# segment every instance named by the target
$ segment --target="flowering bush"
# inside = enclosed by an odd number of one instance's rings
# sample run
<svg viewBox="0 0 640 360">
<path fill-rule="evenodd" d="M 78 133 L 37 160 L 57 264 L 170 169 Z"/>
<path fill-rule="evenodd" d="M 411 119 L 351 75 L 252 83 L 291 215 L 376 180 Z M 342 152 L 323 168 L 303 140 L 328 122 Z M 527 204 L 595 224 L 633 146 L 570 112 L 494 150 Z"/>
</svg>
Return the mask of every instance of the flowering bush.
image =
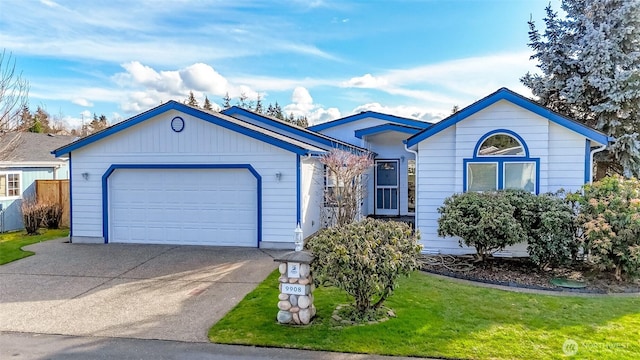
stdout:
<svg viewBox="0 0 640 360">
<path fill-rule="evenodd" d="M 637 276 L 640 272 L 640 182 L 636 179 L 624 179 L 616 175 L 615 177 L 607 177 L 591 185 L 585 185 L 583 189 L 583 195 L 579 197 L 580 207 L 579 222 L 582 226 L 584 246 L 588 256 L 588 260 L 601 270 L 614 270 L 616 279 L 620 280 L 628 275 Z"/>
</svg>

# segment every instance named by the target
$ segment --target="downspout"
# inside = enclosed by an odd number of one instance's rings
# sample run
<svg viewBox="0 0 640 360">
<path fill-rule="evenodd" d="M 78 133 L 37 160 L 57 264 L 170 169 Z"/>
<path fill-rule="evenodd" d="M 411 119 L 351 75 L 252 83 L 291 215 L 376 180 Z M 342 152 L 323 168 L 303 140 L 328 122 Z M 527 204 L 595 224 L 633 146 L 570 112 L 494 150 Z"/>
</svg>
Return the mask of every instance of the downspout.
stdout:
<svg viewBox="0 0 640 360">
<path fill-rule="evenodd" d="M 415 208 L 414 212 L 415 222 L 414 226 L 417 230 L 418 208 L 418 200 L 419 196 L 418 185 L 419 168 L 418 153 L 417 151 L 410 150 L 407 146 L 406 142 L 404 142 L 404 147 L 406 151 L 411 153 L 414 154 L 415 158 L 415 181 L 414 179 L 415 185 L 415 200 L 414 202 Z"/>
<path fill-rule="evenodd" d="M 606 144 L 595 149 L 591 150 L 590 155 L 590 169 L 593 169 L 593 160 L 594 154 L 605 150 L 607 147 L 607 145 Z M 592 184 L 593 180 L 593 175 L 595 174 L 591 174 L 589 181 L 589 184 Z"/>
</svg>

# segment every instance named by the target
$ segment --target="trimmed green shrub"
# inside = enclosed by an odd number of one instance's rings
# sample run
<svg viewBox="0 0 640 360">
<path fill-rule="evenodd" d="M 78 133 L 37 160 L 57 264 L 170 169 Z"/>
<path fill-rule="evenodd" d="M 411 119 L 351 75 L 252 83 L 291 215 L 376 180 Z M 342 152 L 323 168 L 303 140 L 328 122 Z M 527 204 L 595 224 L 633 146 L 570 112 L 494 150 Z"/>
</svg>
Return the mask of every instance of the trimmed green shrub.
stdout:
<svg viewBox="0 0 640 360">
<path fill-rule="evenodd" d="M 507 246 L 525 241 L 527 234 L 520 223 L 513 217 L 516 208 L 502 192 L 469 192 L 461 194 L 456 194 L 444 200 L 443 206 L 439 207 L 438 211 L 441 215 L 438 221 L 438 236 L 454 236 L 459 237 L 460 246 L 464 245 L 475 248 L 478 259 L 482 261 L 494 252 L 502 249 Z"/>
<path fill-rule="evenodd" d="M 418 242 L 419 237 L 406 223 L 376 220 L 368 218 L 362 221 L 326 229 L 308 241 L 306 246 L 316 256 L 311 266 L 316 282 L 333 285 L 345 291 L 354 298 L 355 318 L 350 320 L 357 320 L 367 319 L 370 313 L 375 312 L 391 294 L 396 287 L 399 276 L 407 275 L 417 268 L 421 246 Z"/>
<path fill-rule="evenodd" d="M 640 182 L 636 179 L 625 179 L 617 177 L 607 177 L 598 182 L 583 187 L 583 195 L 579 197 L 580 207 L 579 222 L 582 226 L 584 246 L 588 255 L 587 259 L 595 265 L 598 269 L 606 271 L 614 271 L 616 279 L 620 280 L 628 276 L 637 276 L 640 272 Z"/>
<path fill-rule="evenodd" d="M 570 263 L 575 258 L 578 248 L 578 243 L 575 237 L 575 229 L 574 225 L 575 217 L 574 212 L 569 202 L 554 194 L 543 194 L 537 196 L 528 192 L 519 190 L 508 190 L 504 193 L 515 208 L 514 218 L 519 222 L 526 233 L 527 250 L 531 260 L 540 267 L 553 267 Z"/>
</svg>

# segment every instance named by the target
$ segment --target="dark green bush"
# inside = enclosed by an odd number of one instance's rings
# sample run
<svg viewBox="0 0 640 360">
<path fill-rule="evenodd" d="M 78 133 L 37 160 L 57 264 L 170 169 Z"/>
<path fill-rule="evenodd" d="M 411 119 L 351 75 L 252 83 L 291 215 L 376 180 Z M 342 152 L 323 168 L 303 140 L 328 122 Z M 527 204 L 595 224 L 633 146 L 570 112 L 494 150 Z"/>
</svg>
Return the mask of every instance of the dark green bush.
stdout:
<svg viewBox="0 0 640 360">
<path fill-rule="evenodd" d="M 577 254 L 577 241 L 575 240 L 574 213 L 571 206 L 561 198 L 552 194 L 536 195 L 519 189 L 493 192 L 457 194 L 445 200 L 444 205 L 438 209 L 441 215 L 438 221 L 439 227 L 438 232 L 440 236 L 456 236 L 460 238 L 460 243 L 475 248 L 479 259 L 483 260 L 492 253 L 505 247 L 526 241 L 528 252 L 532 261 L 541 267 L 562 265 L 567 263 Z"/>
<path fill-rule="evenodd" d="M 601 270 L 606 271 L 613 270 L 617 279 L 621 280 L 628 276 L 636 276 L 640 274 L 640 182 L 636 179 L 624 179 L 620 177 L 607 177 L 598 182 L 583 187 L 583 195 L 578 198 L 580 206 L 579 222 L 582 226 L 584 246 L 588 261 Z"/>
<path fill-rule="evenodd" d="M 438 211 L 441 215 L 438 221 L 438 236 L 458 236 L 460 244 L 475 248 L 477 257 L 482 261 L 494 252 L 502 249 L 507 246 L 525 241 L 527 235 L 521 224 L 513 217 L 517 209 L 502 192 L 469 192 L 461 194 L 456 194 L 446 199 Z"/>
<path fill-rule="evenodd" d="M 307 247 L 315 256 L 312 267 L 316 281 L 320 283 L 329 283 L 345 291 L 354 298 L 357 319 L 352 320 L 366 319 L 369 314 L 379 308 L 396 287 L 399 276 L 408 274 L 417 268 L 417 260 L 422 247 L 418 242 L 419 237 L 406 223 L 368 219 L 358 222 L 326 229 L 308 241 Z"/>
<path fill-rule="evenodd" d="M 524 191 L 508 190 L 504 193 L 515 208 L 514 217 L 521 225 L 526 232 L 527 250 L 531 260 L 540 267 L 566 265 L 577 255 L 578 243 L 575 237 L 575 229 L 574 225 L 575 217 L 574 212 L 570 204 L 561 197 L 551 194 L 535 195 Z"/>
</svg>

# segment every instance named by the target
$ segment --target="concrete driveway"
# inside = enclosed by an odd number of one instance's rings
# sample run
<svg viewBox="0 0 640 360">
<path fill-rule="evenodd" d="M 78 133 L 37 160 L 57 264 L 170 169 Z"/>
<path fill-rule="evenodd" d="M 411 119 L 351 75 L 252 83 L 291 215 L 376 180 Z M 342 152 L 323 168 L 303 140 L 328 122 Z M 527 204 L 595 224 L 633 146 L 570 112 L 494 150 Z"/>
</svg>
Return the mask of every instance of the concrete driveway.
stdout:
<svg viewBox="0 0 640 360">
<path fill-rule="evenodd" d="M 278 253 L 255 249 L 188 246 L 142 245 L 107 245 L 69 244 L 60 239 L 28 246 L 36 255 L 15 262 L 0 266 L 0 331 L 7 331 L 84 336 L 94 336 L 173 340 L 193 342 L 207 342 L 207 329 L 221 318 L 276 267 L 272 256 Z M 277 311 L 274 298 L 274 318 Z"/>
</svg>

